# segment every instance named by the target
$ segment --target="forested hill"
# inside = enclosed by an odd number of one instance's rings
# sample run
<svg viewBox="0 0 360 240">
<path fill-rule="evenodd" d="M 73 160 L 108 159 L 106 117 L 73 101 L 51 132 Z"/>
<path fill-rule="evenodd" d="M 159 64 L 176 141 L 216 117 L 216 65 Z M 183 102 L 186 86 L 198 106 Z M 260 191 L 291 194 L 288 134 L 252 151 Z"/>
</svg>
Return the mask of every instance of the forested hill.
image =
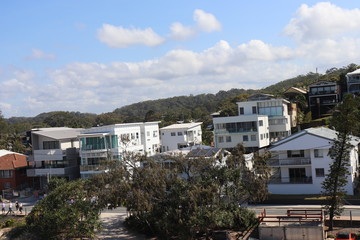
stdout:
<svg viewBox="0 0 360 240">
<path fill-rule="evenodd" d="M 139 117 L 145 120 L 155 120 L 157 114 L 161 114 L 157 117 L 163 118 L 168 116 L 172 118 L 176 116 L 180 120 L 188 119 L 191 117 L 196 119 L 213 112 L 217 111 L 220 103 L 227 99 L 233 98 L 242 94 L 251 94 L 257 91 L 254 90 L 232 89 L 228 91 L 220 91 L 215 94 L 205 94 L 185 96 L 180 96 L 162 99 L 146 101 L 133 104 L 115 109 L 113 113 L 128 117 L 135 120 L 136 119 L 140 120 Z M 153 119 L 145 119 L 150 117 Z"/>
<path fill-rule="evenodd" d="M 162 99 L 140 102 L 115 109 L 113 112 L 96 115 L 94 114 L 75 112 L 66 112 L 58 111 L 39 114 L 38 116 L 25 118 L 23 117 L 15 117 L 6 120 L 9 124 L 25 123 L 29 123 L 33 125 L 55 127 L 59 126 L 78 127 L 89 127 L 101 124 L 105 125 L 109 124 L 127 122 L 150 121 L 161 121 L 164 125 L 183 120 L 207 121 L 211 122 L 210 118 L 210 114 L 221 109 L 231 115 L 236 101 L 244 100 L 249 95 L 260 92 L 273 94 L 280 97 L 284 91 L 291 87 L 298 87 L 307 89 L 308 85 L 312 84 L 318 81 L 338 81 L 342 88 L 346 88 L 345 81 L 345 77 L 346 73 L 356 70 L 359 66 L 355 64 L 351 64 L 341 68 L 332 68 L 327 70 L 325 74 L 320 74 L 312 72 L 279 82 L 263 89 L 257 90 L 233 89 L 226 91 L 220 91 L 215 94 L 205 94 L 185 96 L 180 96 Z"/>
</svg>

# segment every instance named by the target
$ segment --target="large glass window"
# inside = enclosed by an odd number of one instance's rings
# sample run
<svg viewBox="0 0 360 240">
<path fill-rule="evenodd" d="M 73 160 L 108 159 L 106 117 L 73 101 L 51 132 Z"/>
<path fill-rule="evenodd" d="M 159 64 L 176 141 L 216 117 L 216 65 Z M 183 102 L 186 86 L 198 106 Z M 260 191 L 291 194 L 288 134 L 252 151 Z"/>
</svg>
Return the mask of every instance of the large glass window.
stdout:
<svg viewBox="0 0 360 240">
<path fill-rule="evenodd" d="M 104 137 L 88 137 L 83 140 L 83 139 L 81 140 L 82 144 L 82 147 L 81 145 L 82 150 L 96 150 L 105 149 L 110 147 L 110 136 L 106 136 L 106 138 Z M 106 143 L 105 141 L 106 139 Z"/>
<path fill-rule="evenodd" d="M 118 148 L 118 136 L 116 135 L 112 135 L 111 138 L 111 148 Z"/>
<path fill-rule="evenodd" d="M 60 149 L 60 146 L 59 141 L 44 141 L 43 144 L 43 149 Z"/>
</svg>

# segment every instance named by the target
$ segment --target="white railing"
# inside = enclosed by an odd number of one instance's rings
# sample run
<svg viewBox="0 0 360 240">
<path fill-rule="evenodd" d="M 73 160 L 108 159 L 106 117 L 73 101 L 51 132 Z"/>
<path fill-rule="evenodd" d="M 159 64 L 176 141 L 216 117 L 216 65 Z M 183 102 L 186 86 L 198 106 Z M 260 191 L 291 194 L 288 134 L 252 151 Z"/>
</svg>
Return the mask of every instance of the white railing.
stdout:
<svg viewBox="0 0 360 240">
<path fill-rule="evenodd" d="M 279 159 L 271 158 L 270 160 L 269 158 L 268 164 L 271 166 L 280 166 L 297 165 L 310 165 L 311 163 L 311 159 L 309 158 L 295 158 L 283 159 Z"/>
</svg>

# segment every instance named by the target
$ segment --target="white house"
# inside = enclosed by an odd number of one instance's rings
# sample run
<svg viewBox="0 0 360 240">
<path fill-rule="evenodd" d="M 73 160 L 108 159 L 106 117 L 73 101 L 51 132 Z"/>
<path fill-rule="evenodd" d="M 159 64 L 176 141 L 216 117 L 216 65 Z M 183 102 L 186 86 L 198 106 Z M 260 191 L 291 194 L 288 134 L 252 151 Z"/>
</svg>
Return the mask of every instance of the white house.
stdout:
<svg viewBox="0 0 360 240">
<path fill-rule="evenodd" d="M 202 143 L 202 132 L 201 128 L 202 122 L 193 122 L 191 123 L 187 123 L 175 124 L 164 127 L 160 129 L 161 137 L 160 135 L 161 141 L 161 150 L 162 152 L 175 150 L 191 146 L 197 145 Z"/>
<path fill-rule="evenodd" d="M 269 160 L 269 164 L 272 168 L 272 177 L 268 185 L 269 192 L 276 194 L 320 194 L 322 190 L 322 184 L 333 160 L 328 156 L 328 152 L 332 144 L 333 140 L 337 138 L 335 131 L 324 127 L 319 128 L 309 128 L 274 143 L 269 149 L 273 157 Z M 351 147 L 348 182 L 345 188 L 348 195 L 353 195 L 353 189 L 356 187 L 354 181 L 358 173 L 357 170 L 359 165 L 358 152 L 358 145 L 360 142 L 359 138 L 351 137 Z"/>
<path fill-rule="evenodd" d="M 213 114 L 214 136 L 215 147 L 222 148 L 232 148 L 241 143 L 247 148 L 257 150 L 255 149 L 266 147 L 272 142 L 288 136 L 291 134 L 291 119 L 288 110 L 289 101 L 282 99 L 268 99 L 251 100 L 237 103 L 238 107 L 238 116 L 219 117 Z"/>
<path fill-rule="evenodd" d="M 81 159 L 80 172 L 82 178 L 87 178 L 92 174 L 107 171 L 107 166 L 101 163 L 108 160 L 121 160 L 124 152 L 132 152 L 151 156 L 158 152 L 160 143 L 159 136 L 159 129 L 158 122 L 142 122 L 136 123 L 117 124 L 90 128 L 82 130 L 78 137 L 80 141 L 80 155 Z"/>
<path fill-rule="evenodd" d="M 348 93 L 359 94 L 360 92 L 360 69 L 358 69 L 354 71 L 346 74 L 347 85 L 347 89 Z"/>
<path fill-rule="evenodd" d="M 49 178 L 54 176 L 57 177 L 63 177 L 69 180 L 75 179 L 79 177 L 79 166 L 77 161 L 79 156 L 79 143 L 77 139 L 77 136 L 82 129 L 78 129 L 63 127 L 59 127 L 55 128 L 40 128 L 31 130 L 31 135 L 32 153 L 29 155 L 28 160 L 34 168 L 27 169 L 27 176 L 32 177 L 39 177 L 40 181 L 40 187 L 45 186 Z"/>
</svg>

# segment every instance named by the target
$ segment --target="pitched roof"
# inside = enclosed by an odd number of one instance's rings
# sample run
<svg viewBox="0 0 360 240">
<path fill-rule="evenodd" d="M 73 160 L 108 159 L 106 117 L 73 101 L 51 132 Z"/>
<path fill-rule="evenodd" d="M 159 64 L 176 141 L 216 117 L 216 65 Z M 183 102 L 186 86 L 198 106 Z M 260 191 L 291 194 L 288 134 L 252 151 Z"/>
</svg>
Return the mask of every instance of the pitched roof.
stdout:
<svg viewBox="0 0 360 240">
<path fill-rule="evenodd" d="M 28 165 L 27 160 L 25 155 L 17 153 L 10 153 L 0 157 L 0 170 L 12 170 L 23 167 L 27 167 Z"/>
<path fill-rule="evenodd" d="M 351 75 L 360 74 L 360 69 L 358 69 L 352 72 L 347 73 L 346 75 Z"/>
<path fill-rule="evenodd" d="M 198 122 L 194 123 L 187 123 L 177 124 L 173 124 L 162 128 L 159 130 L 163 130 L 178 129 L 188 129 L 198 126 L 202 124 L 202 122 Z"/>
<path fill-rule="evenodd" d="M 290 150 L 295 150 L 295 148 L 301 149 L 324 148 L 329 148 L 331 144 L 331 140 L 332 141 L 337 138 L 337 132 L 334 130 L 324 127 L 321 127 L 317 128 L 311 128 L 305 129 L 297 133 L 291 135 L 285 138 L 271 144 L 271 146 L 269 149 L 281 150 L 280 144 L 281 145 L 283 145 L 292 141 L 297 146 L 293 149 L 287 149 Z M 298 144 L 297 142 L 299 138 L 305 136 L 305 135 L 318 137 L 326 141 L 323 141 L 319 142 L 320 146 L 316 146 L 316 143 L 307 138 L 307 141 L 300 141 Z M 360 139 L 354 136 L 351 136 L 351 138 L 350 143 L 354 146 L 358 145 L 360 143 Z"/>
</svg>

